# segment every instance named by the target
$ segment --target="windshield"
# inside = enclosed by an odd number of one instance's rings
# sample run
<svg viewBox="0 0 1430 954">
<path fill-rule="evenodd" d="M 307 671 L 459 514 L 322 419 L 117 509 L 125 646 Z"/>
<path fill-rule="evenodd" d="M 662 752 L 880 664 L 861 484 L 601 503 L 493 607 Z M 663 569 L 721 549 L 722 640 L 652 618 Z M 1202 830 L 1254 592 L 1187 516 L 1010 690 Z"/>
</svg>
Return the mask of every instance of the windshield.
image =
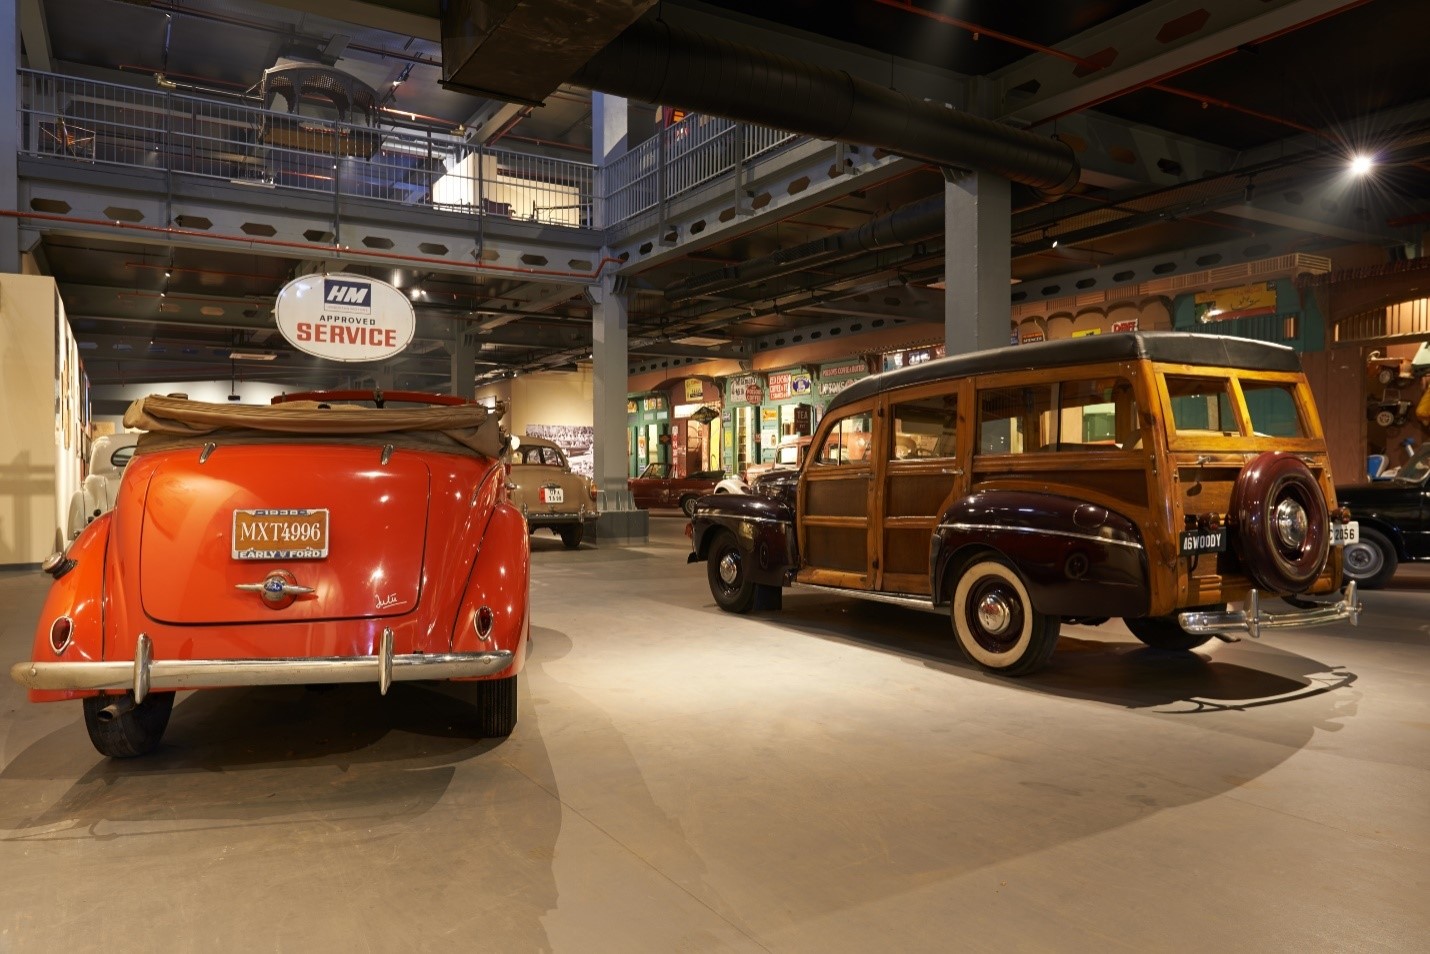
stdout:
<svg viewBox="0 0 1430 954">
<path fill-rule="evenodd" d="M 1422 483 L 1430 473 L 1430 447 L 1426 447 L 1417 452 L 1409 461 L 1400 468 L 1394 479 L 1401 481 L 1413 483 Z"/>
<path fill-rule="evenodd" d="M 649 479 L 664 479 L 668 476 L 671 465 L 667 463 L 650 463 L 640 476 Z"/>
</svg>

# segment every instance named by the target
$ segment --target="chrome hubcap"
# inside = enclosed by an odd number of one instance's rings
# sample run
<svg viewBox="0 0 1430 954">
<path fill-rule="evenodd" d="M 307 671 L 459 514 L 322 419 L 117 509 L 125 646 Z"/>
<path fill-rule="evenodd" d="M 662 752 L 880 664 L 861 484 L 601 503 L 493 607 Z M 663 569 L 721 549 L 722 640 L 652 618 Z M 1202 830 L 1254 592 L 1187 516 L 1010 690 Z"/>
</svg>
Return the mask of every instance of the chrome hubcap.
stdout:
<svg viewBox="0 0 1430 954">
<path fill-rule="evenodd" d="M 1275 531 L 1279 540 L 1284 546 L 1294 549 L 1299 548 L 1305 543 L 1308 531 L 1309 521 L 1306 511 L 1298 501 L 1289 498 L 1281 501 L 1276 508 L 1274 518 Z"/>
<path fill-rule="evenodd" d="M 980 626 L 987 632 L 994 635 L 1002 634 L 1009 626 L 1012 614 L 1008 603 L 997 593 L 988 593 L 979 603 L 977 609 L 977 616 Z"/>
<path fill-rule="evenodd" d="M 724 554 L 721 558 L 718 565 L 720 578 L 728 587 L 737 584 L 740 572 L 740 558 L 738 553 L 732 550 Z"/>
</svg>

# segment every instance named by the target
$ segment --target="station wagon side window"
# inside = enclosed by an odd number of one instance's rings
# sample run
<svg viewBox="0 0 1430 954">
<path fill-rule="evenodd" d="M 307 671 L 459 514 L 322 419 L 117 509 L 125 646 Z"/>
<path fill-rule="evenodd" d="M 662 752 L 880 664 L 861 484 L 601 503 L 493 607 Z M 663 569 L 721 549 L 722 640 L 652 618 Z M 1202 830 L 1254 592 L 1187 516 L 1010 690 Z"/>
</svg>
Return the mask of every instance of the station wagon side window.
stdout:
<svg viewBox="0 0 1430 954">
<path fill-rule="evenodd" d="M 1063 382 L 1055 388 L 1056 403 L 1059 409 L 1059 424 L 1056 447 L 1060 450 L 1115 450 L 1134 446 L 1140 437 L 1139 420 L 1133 388 L 1128 379 L 1117 377 Z"/>
<path fill-rule="evenodd" d="M 1235 415 L 1230 379 L 1167 375 L 1165 380 L 1172 411 L 1173 430 L 1179 434 L 1218 434 L 1228 436 L 1240 436 L 1240 426 Z"/>
<path fill-rule="evenodd" d="M 824 440 L 815 461 L 818 465 L 840 465 L 864 463 L 868 461 L 872 439 L 872 412 L 867 410 L 848 415 L 834 423 Z"/>
<path fill-rule="evenodd" d="M 1037 450 L 1055 441 L 1052 385 L 1039 385 L 989 389 L 978 392 L 978 453 L 989 454 L 1011 453 L 1018 454 Z"/>
<path fill-rule="evenodd" d="M 893 459 L 952 457 L 956 455 L 956 395 L 951 393 L 930 396 L 896 404 L 893 408 L 893 444 L 890 450 Z"/>
<path fill-rule="evenodd" d="M 1241 379 L 1241 386 L 1251 418 L 1253 432 L 1260 436 L 1287 437 L 1306 437 L 1307 432 L 1296 397 L 1296 386 L 1292 383 Z"/>
</svg>

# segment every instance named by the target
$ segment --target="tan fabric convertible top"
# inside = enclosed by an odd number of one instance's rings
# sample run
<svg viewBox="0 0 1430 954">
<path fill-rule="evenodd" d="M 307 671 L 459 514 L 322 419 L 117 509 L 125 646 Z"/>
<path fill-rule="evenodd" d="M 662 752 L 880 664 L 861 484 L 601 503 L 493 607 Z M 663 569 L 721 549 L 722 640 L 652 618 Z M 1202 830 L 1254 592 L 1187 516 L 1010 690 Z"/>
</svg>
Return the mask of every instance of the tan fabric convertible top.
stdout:
<svg viewBox="0 0 1430 954">
<path fill-rule="evenodd" d="M 275 405 L 226 405 L 152 395 L 134 401 L 125 412 L 123 425 L 167 437 L 171 441 L 140 441 L 140 451 L 174 443 L 173 439 L 200 438 L 212 435 L 232 438 L 257 433 L 272 437 L 331 437 L 348 435 L 370 440 L 377 435 L 397 435 L 422 443 L 423 436 L 447 446 L 448 451 L 457 451 L 438 434 L 473 452 L 495 459 L 504 447 L 498 421 L 505 409 L 500 403 L 494 412 L 481 405 L 370 408 L 349 404 L 296 401 Z"/>
</svg>

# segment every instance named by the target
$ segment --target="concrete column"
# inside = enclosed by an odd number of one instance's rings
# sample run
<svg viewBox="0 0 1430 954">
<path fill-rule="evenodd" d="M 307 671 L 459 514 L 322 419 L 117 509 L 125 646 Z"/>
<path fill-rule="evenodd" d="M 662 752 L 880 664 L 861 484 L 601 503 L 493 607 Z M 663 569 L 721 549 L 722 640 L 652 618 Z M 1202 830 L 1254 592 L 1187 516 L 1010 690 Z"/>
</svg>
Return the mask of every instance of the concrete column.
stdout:
<svg viewBox="0 0 1430 954">
<path fill-rule="evenodd" d="M 594 472 L 601 515 L 596 528 L 597 543 L 644 543 L 648 537 L 648 513 L 635 508 L 627 486 L 628 472 L 627 435 L 628 303 L 625 293 L 616 293 L 616 275 L 608 272 L 597 284 L 588 286 L 587 293 L 593 303 L 593 384 Z M 610 253 L 604 248 L 601 256 L 606 257 Z"/>
<path fill-rule="evenodd" d="M 609 190 L 605 184 L 604 167 L 612 160 L 626 153 L 629 147 L 629 104 L 625 98 L 592 91 L 592 161 L 597 167 L 597 198 L 594 211 L 595 227 L 603 228 L 609 225 L 603 199 Z"/>
<path fill-rule="evenodd" d="M 451 394 L 473 400 L 476 394 L 475 371 L 474 365 L 477 347 L 474 335 L 467 332 L 467 322 L 453 321 L 452 325 L 450 350 L 451 358 Z"/>
<path fill-rule="evenodd" d="M 974 172 L 952 176 L 945 186 L 945 350 L 947 355 L 966 354 L 1009 344 L 1011 258 L 1011 215 L 1010 182 L 988 173 Z"/>
<path fill-rule="evenodd" d="M 0 38 L 0 208 L 17 209 L 19 197 L 17 164 L 19 117 L 18 111 L 19 93 L 17 72 L 20 54 L 20 22 L 16 0 L 0 0 L 0 24 L 9 24 L 8 39 Z M 19 232 L 19 220 L 9 217 L 0 218 L 0 272 L 17 273 L 21 271 Z"/>
</svg>

